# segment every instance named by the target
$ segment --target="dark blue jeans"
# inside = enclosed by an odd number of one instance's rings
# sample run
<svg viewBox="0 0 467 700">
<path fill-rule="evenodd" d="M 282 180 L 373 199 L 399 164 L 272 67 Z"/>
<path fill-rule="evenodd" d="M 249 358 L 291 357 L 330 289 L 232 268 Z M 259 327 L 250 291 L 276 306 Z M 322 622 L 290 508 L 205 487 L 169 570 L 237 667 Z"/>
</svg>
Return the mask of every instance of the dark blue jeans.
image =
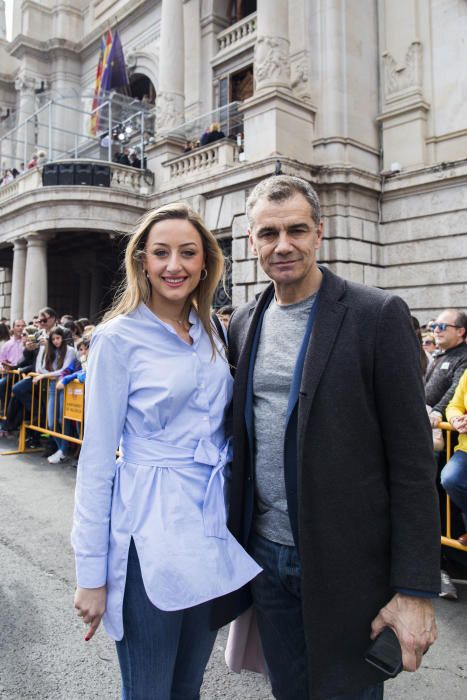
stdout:
<svg viewBox="0 0 467 700">
<path fill-rule="evenodd" d="M 155 607 L 148 598 L 143 584 L 137 552 L 132 539 L 130 547 L 123 610 L 124 638 L 116 643 L 122 678 L 122 700 L 198 700 L 204 672 L 214 644 L 217 632 L 209 628 L 210 602 L 180 611 L 163 611 Z"/>
<path fill-rule="evenodd" d="M 262 573 L 253 580 L 251 585 L 259 630 L 274 696 L 278 700 L 309 700 L 309 690 L 305 639 L 302 616 L 300 575 L 301 567 L 296 548 L 275 543 L 256 535 L 252 535 L 248 549 L 251 555 L 263 569 Z M 384 691 L 383 683 L 365 688 L 357 693 L 336 696 L 329 700 L 382 700 Z"/>
<path fill-rule="evenodd" d="M 467 453 L 461 450 L 457 450 L 442 470 L 441 475 L 441 484 L 452 500 L 462 512 L 464 523 L 467 530 Z"/>
</svg>

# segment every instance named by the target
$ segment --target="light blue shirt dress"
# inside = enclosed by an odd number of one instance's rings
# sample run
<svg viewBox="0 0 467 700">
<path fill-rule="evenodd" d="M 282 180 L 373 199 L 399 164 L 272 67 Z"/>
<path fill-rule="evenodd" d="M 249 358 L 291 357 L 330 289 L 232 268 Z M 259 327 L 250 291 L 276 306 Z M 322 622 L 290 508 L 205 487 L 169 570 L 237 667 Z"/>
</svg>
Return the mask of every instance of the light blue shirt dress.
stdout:
<svg viewBox="0 0 467 700">
<path fill-rule="evenodd" d="M 72 543 L 75 553 L 78 585 L 87 589 L 107 585 L 107 606 L 103 621 L 108 634 L 117 641 L 123 637 L 122 609 L 130 537 L 134 538 L 147 595 L 155 606 L 166 611 L 185 609 L 238 589 L 262 571 L 227 530 L 224 494 L 224 471 L 230 459 L 230 445 L 225 426 L 226 413 L 232 396 L 232 380 L 223 350 L 213 359 L 209 339 L 196 313 L 190 313 L 192 346 L 185 343 L 170 326 L 157 318 L 146 305 L 140 304 L 134 312 L 113 319 L 98 328 L 92 340 L 87 374 L 84 440 L 78 465 Z M 116 461 L 115 452 L 120 444 L 121 457 Z"/>
</svg>

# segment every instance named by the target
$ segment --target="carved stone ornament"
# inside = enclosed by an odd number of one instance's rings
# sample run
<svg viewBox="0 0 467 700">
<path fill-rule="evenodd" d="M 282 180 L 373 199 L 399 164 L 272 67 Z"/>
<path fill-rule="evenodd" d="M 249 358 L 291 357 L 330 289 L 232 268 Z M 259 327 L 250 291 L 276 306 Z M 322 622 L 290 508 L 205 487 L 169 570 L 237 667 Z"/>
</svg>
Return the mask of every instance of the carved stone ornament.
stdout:
<svg viewBox="0 0 467 700">
<path fill-rule="evenodd" d="M 421 42 L 415 40 L 408 48 L 405 59 L 405 64 L 398 64 L 391 54 L 387 50 L 383 54 L 385 92 L 386 96 L 391 96 L 409 89 L 421 89 L 422 85 L 422 61 L 423 55 Z"/>
<path fill-rule="evenodd" d="M 184 113 L 182 103 L 183 98 L 177 94 L 169 93 L 158 93 L 156 101 L 156 125 L 157 131 L 165 131 L 169 129 L 183 124 L 184 120 Z"/>
<path fill-rule="evenodd" d="M 33 92 L 36 88 L 37 79 L 33 76 L 23 73 L 18 75 L 15 79 L 15 90 L 20 91 L 26 91 Z"/>
<path fill-rule="evenodd" d="M 255 47 L 254 72 L 255 74 L 256 88 L 261 88 L 263 83 L 271 84 L 274 83 L 290 84 L 289 42 L 281 37 L 262 37 L 257 40 Z"/>
<path fill-rule="evenodd" d="M 298 89 L 302 88 L 308 84 L 309 78 L 309 68 L 307 56 L 301 56 L 297 61 L 293 62 L 291 68 L 292 82 L 292 86 L 294 89 Z"/>
</svg>

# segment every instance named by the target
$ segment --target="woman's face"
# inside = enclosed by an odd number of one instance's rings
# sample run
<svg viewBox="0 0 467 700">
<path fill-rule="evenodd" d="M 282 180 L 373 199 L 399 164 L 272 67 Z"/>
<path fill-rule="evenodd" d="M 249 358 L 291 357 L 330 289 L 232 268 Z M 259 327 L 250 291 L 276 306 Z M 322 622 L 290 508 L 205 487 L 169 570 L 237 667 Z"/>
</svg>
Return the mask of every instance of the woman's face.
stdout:
<svg viewBox="0 0 467 700">
<path fill-rule="evenodd" d="M 153 224 L 148 236 L 145 249 L 144 270 L 148 275 L 152 290 L 152 294 L 168 302 L 184 302 L 198 285 L 202 271 L 205 265 L 203 245 L 201 235 L 189 221 L 181 219 L 169 219 Z"/>
<path fill-rule="evenodd" d="M 57 334 L 53 334 L 51 337 L 51 341 L 54 347 L 58 349 L 59 348 L 61 347 L 63 340 L 62 336 Z"/>
</svg>

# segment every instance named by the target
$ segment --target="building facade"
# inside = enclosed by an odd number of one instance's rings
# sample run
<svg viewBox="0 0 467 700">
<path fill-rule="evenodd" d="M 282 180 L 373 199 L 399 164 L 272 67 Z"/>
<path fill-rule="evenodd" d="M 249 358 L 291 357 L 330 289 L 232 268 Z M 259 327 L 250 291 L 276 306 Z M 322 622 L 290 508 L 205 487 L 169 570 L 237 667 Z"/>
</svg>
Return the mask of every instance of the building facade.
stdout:
<svg viewBox="0 0 467 700">
<path fill-rule="evenodd" d="M 29 317 L 47 302 L 65 312 L 96 317 L 110 301 L 124 237 L 146 209 L 182 198 L 200 212 L 220 240 L 230 262 L 233 304 L 240 304 L 265 287 L 266 279 L 248 249 L 245 200 L 255 183 L 277 171 L 301 176 L 315 184 L 322 201 L 325 235 L 320 257 L 323 263 L 346 278 L 398 292 L 422 322 L 448 306 L 467 308 L 467 144 L 466 57 L 467 2 L 460 0 L 184 0 L 26 0 L 14 2 L 13 38 L 6 40 L 4 18 L 0 18 L 0 156 L 2 168 L 17 166 L 43 145 L 47 160 L 88 164 L 98 157 L 85 140 L 100 41 L 107 28 L 119 29 L 130 79 L 129 103 L 144 102 L 145 118 L 138 112 L 147 171 L 111 162 L 108 187 L 73 181 L 45 185 L 39 165 L 0 189 L 0 314 Z M 219 121 L 226 137 L 186 152 L 186 140 L 193 141 L 211 121 Z M 116 146 L 100 138 L 99 157 Z"/>
</svg>

